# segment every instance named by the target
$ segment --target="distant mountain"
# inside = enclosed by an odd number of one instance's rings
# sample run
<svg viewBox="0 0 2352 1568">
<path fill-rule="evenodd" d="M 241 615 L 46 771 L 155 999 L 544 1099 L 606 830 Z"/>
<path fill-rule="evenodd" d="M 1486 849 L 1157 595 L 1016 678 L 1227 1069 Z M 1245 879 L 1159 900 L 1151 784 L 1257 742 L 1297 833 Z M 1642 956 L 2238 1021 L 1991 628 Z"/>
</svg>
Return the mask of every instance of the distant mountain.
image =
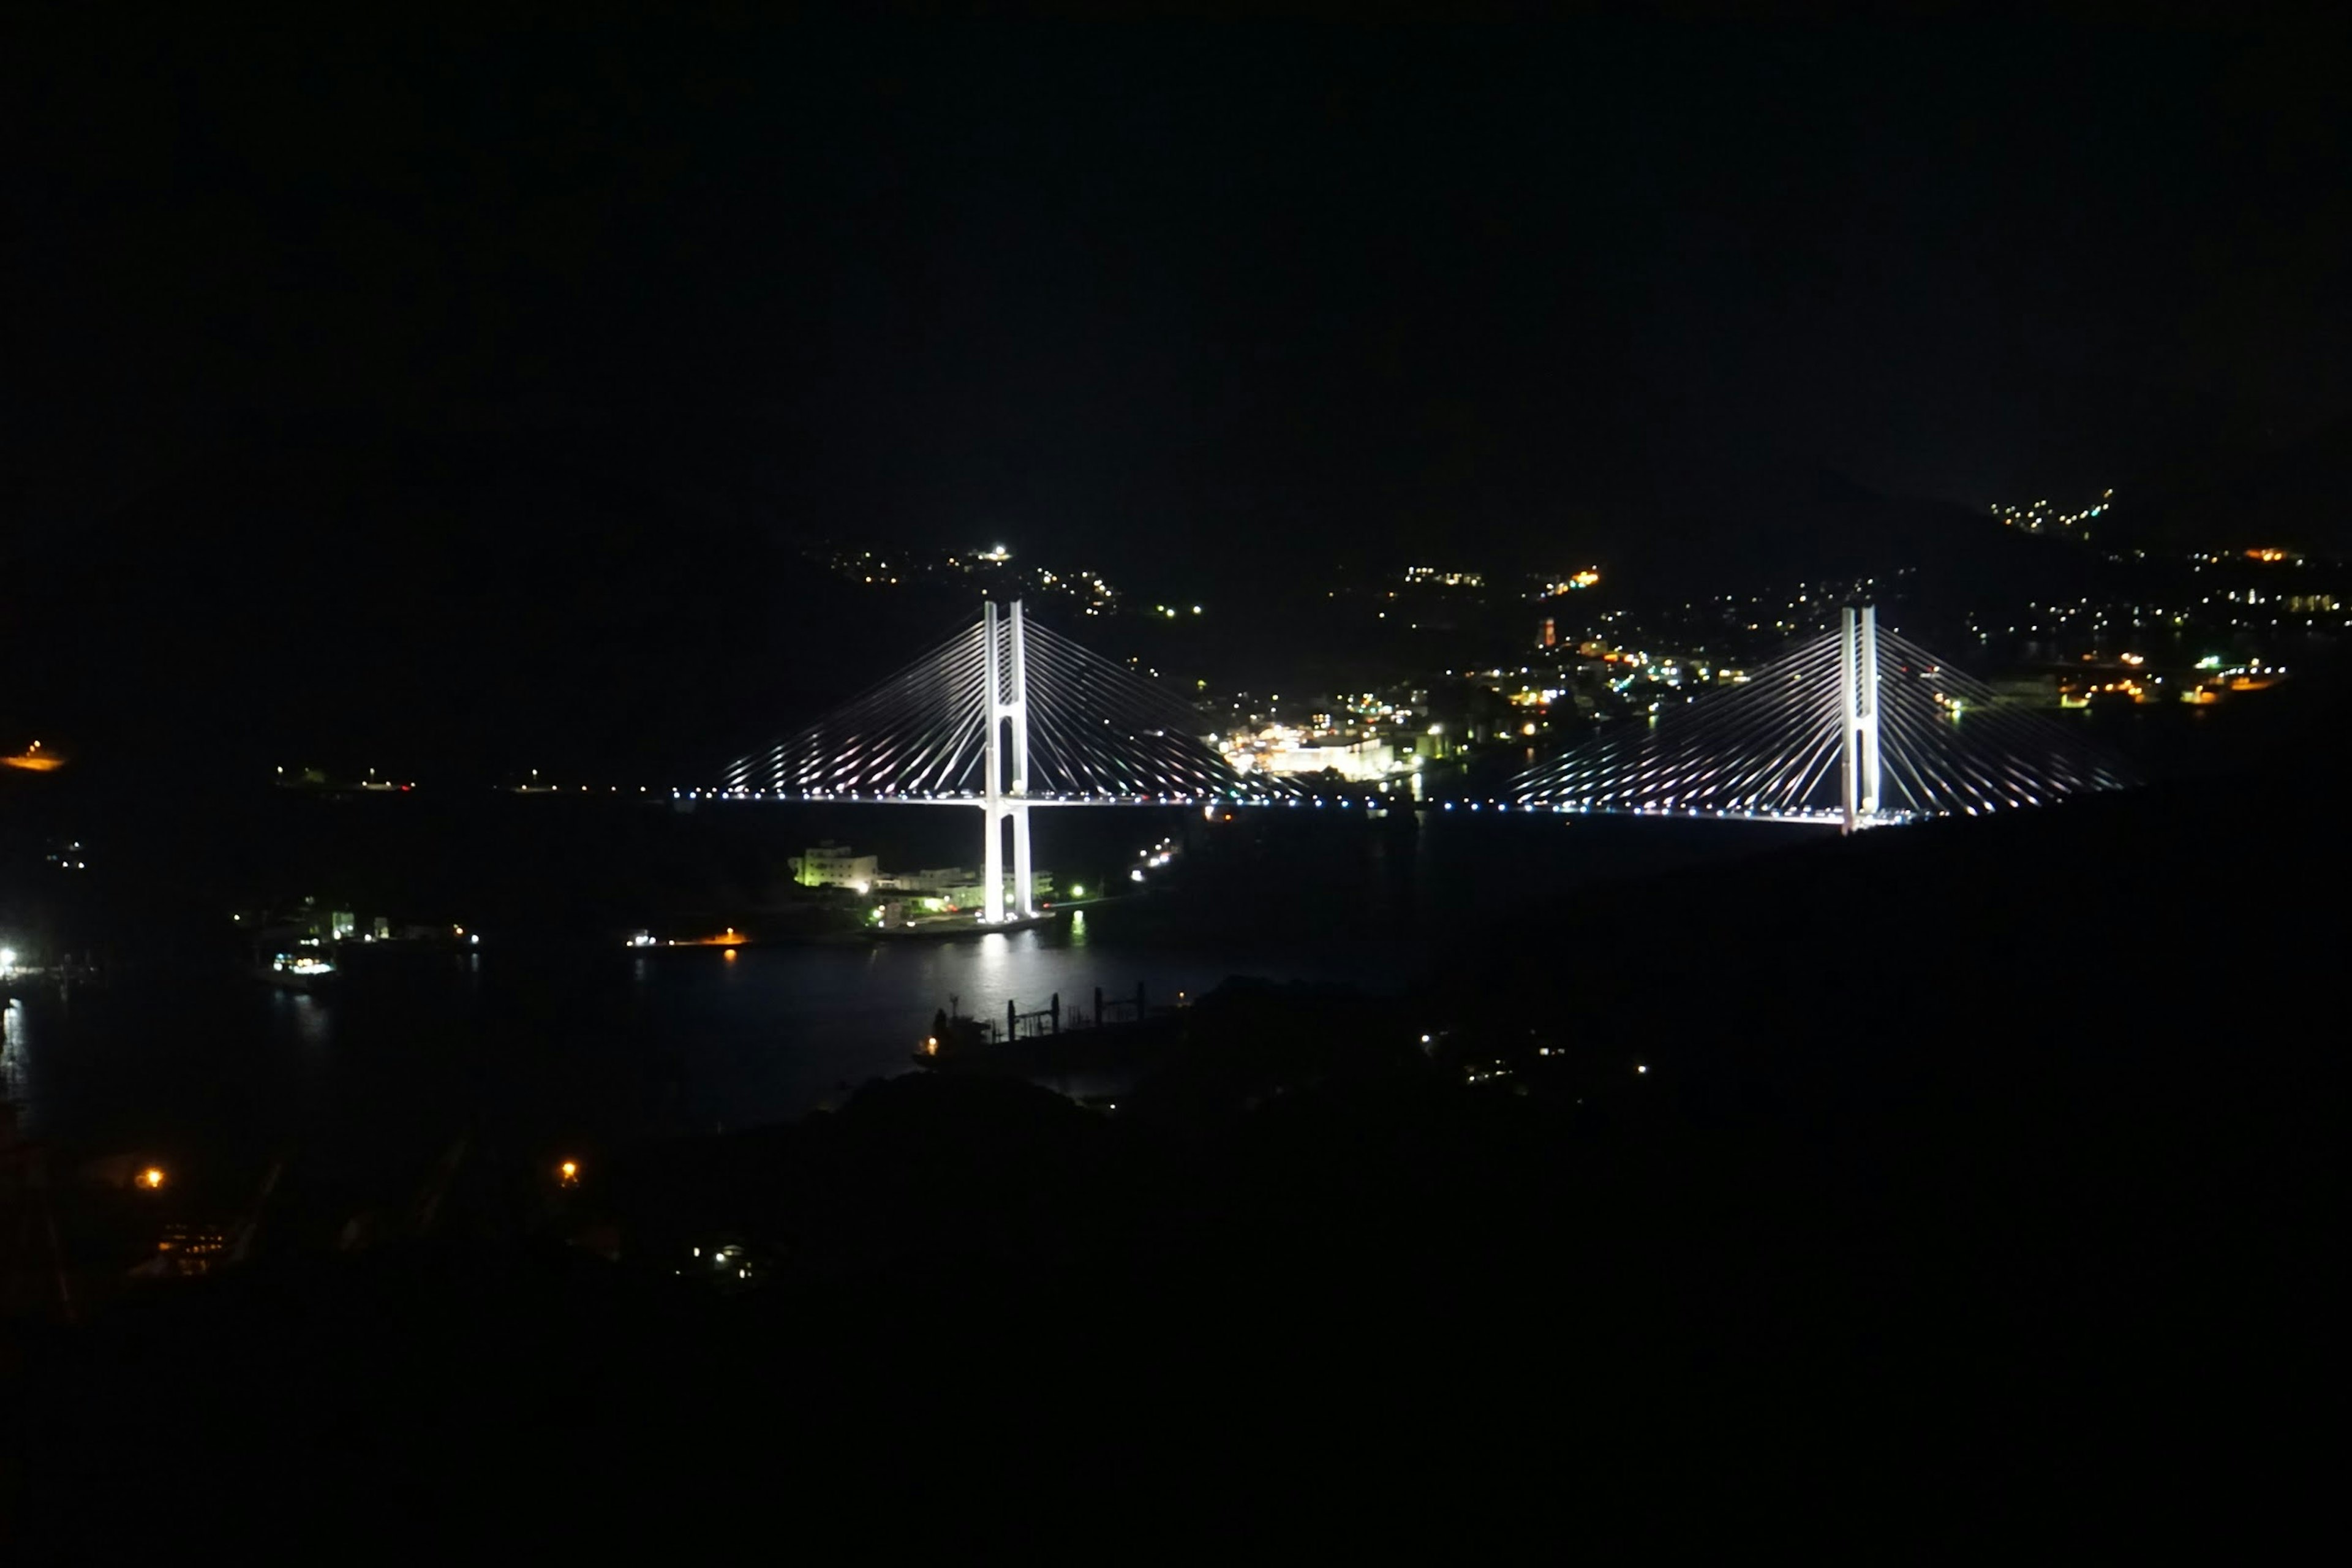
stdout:
<svg viewBox="0 0 2352 1568">
<path fill-rule="evenodd" d="M 1705 545 L 1694 544 L 1701 526 L 1666 527 L 1625 552 L 1628 574 L 1643 597 L 1659 598 L 1747 590 L 1764 584 L 1907 575 L 1914 600 L 1932 613 L 1956 613 L 1999 598 L 2005 603 L 2023 589 L 2049 597 L 2084 594 L 2116 574 L 2116 563 L 2072 542 L 2018 534 L 1966 508 L 1938 501 L 1883 494 L 1831 470 L 1794 468 L 1756 477 L 1738 527 L 1727 529 L 1724 519 L 1704 520 Z"/>
<path fill-rule="evenodd" d="M 2118 538 L 2152 552 L 2277 546 L 2333 557 L 2352 556 L 2352 416 L 2348 414 L 2273 447 L 2185 453 L 2172 462 L 2118 489 Z"/>
<path fill-rule="evenodd" d="M 900 634 L 779 548 L 780 521 L 685 495 L 691 478 L 587 432 L 439 437 L 341 432 L 224 454 L 148 491 L 98 526 L 40 539 L 18 556 L 13 608 L 0 632 L 12 676 L 0 702 L 10 718 L 117 754 L 187 757 L 199 775 L 225 758 L 495 773 L 533 763 L 572 769 L 664 765 L 696 777 L 764 714 L 797 712 L 804 696 L 839 696 L 845 643 L 889 645 Z"/>
</svg>

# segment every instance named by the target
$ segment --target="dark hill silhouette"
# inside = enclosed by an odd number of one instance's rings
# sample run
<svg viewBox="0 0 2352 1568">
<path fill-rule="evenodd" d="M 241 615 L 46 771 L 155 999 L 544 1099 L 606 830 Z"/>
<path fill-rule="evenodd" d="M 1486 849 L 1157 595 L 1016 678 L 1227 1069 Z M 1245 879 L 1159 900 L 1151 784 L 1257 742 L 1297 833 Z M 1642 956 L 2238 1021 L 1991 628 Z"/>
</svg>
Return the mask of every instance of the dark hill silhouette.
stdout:
<svg viewBox="0 0 2352 1568">
<path fill-rule="evenodd" d="M 737 738 L 845 689 L 845 646 L 865 651 L 933 635 L 940 605 L 850 595 L 785 547 L 786 520 L 696 493 L 668 458 L 580 431 L 439 437 L 329 431 L 222 455 L 155 488 L 98 525 L 46 540 L 18 563 L 19 595 L 5 637 L 18 675 L 7 702 L 17 721 L 81 737 L 88 753 L 397 768 L 404 771 L 506 773 L 521 764 L 593 773 L 671 760 L 679 777 L 707 773 Z"/>
<path fill-rule="evenodd" d="M 1728 536 L 1728 542 L 1699 552 L 1686 547 L 1684 529 L 1670 524 L 1628 552 L 1628 569 L 1654 598 L 1747 590 L 1759 584 L 1873 577 L 1887 583 L 1902 573 L 1916 604 L 1934 618 L 1952 618 L 1961 610 L 2026 592 L 2072 596 L 2115 574 L 2115 563 L 2059 541 L 2025 537 L 1994 525 L 1971 510 L 1933 500 L 1883 494 L 1832 470 L 1794 467 L 1757 474 L 1731 531 L 1721 517 L 1709 520 L 1708 533 Z"/>
<path fill-rule="evenodd" d="M 2331 557 L 2352 556 L 2352 415 L 2344 415 L 2270 447 L 2187 448 L 2172 461 L 2130 482 L 2117 509 L 2118 536 L 2151 551 L 2232 550 L 2275 546 Z"/>
<path fill-rule="evenodd" d="M 545 1528 L 547 1497 L 595 1495 L 599 1531 L 641 1520 L 664 1531 L 710 1497 L 780 1496 L 835 1509 L 919 1481 L 930 1510 L 1005 1507 L 1039 1485 L 1297 1489 L 1336 1466 L 1361 1485 L 1609 1489 L 1668 1470 L 1677 1497 L 1833 1477 L 1842 1511 L 1950 1506 L 1954 1476 L 2007 1515 L 2121 1497 L 2103 1531 L 2146 1521 L 2187 1474 L 2200 1495 L 2294 1497 L 2315 1476 L 2343 1259 L 2334 1162 L 2340 935 L 2323 901 L 2352 868 L 2345 825 L 2290 747 L 2271 769 L 2004 817 L 1862 837 L 1613 890 L 1556 921 L 1463 944 L 1420 1025 L 1446 1035 L 1434 1064 L 1378 1068 L 1406 1017 L 1351 1014 L 1295 1058 L 1308 1073 L 1285 1093 L 1223 1068 L 1193 1084 L 1185 1120 L 1097 1118 L 1036 1089 L 945 1078 L 882 1086 L 798 1127 L 643 1148 L 602 1166 L 587 1194 L 610 1266 L 492 1226 L 420 1248 L 235 1270 L 25 1358 L 35 1522 L 69 1539 L 121 1477 L 123 1411 L 174 1464 L 137 1478 L 150 1506 L 195 1502 L 264 1473 L 274 1502 L 217 1521 L 226 1533 L 402 1499 L 404 1520 Z M 682 1282 L 688 1244 L 739 1240 L 769 1286 L 709 1293 Z M 1473 1056 L 1513 1058 L 1515 1075 L 1476 1089 L 1430 1068 Z"/>
</svg>

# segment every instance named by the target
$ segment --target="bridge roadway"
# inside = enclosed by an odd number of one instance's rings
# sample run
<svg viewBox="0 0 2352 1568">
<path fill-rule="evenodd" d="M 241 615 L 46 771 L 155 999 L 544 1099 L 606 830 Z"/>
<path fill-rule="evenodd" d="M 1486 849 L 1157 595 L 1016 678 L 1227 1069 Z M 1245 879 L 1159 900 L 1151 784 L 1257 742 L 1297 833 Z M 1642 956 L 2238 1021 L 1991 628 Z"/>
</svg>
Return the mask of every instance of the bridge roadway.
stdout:
<svg viewBox="0 0 2352 1568">
<path fill-rule="evenodd" d="M 1408 805 L 1429 810 L 1479 812 L 1483 809 L 1534 815 L 1643 816 L 1711 819 L 1833 826 L 1844 826 L 1843 813 L 1831 808 L 1790 811 L 1591 806 L 1568 803 L 1518 803 L 1493 798 L 1402 800 L 1382 795 L 1340 796 L 1292 795 L 1271 796 L 1003 795 L 999 804 L 1043 807 L 1189 807 L 1193 805 L 1244 807 L 1390 807 Z M 674 789 L 674 800 L 936 805 L 985 807 L 991 803 L 979 793 L 926 794 L 876 792 L 778 792 L 737 789 Z M 1857 826 L 1886 826 L 1922 820 L 1931 814 L 1884 810 Z"/>
<path fill-rule="evenodd" d="M 2131 773 L 2046 718 L 2013 710 L 2002 695 L 1879 626 L 1874 605 L 1842 606 L 1837 626 L 1737 683 L 1640 728 L 1605 731 L 1517 776 L 1510 798 L 1417 800 L 1423 809 L 1685 818 L 1864 828 L 2034 805 L 2071 791 L 2122 787 Z M 1379 807 L 1391 797 L 1323 794 L 1234 768 L 1195 728 L 1200 716 L 1181 699 L 1058 634 L 1029 626 L 1016 599 L 1003 618 L 990 600 L 978 621 L 877 688 L 762 754 L 738 759 L 724 787 L 676 791 L 677 800 L 974 806 L 983 812 L 983 881 L 996 922 L 1008 826 L 1017 912 L 1031 913 L 1031 807 Z"/>
</svg>

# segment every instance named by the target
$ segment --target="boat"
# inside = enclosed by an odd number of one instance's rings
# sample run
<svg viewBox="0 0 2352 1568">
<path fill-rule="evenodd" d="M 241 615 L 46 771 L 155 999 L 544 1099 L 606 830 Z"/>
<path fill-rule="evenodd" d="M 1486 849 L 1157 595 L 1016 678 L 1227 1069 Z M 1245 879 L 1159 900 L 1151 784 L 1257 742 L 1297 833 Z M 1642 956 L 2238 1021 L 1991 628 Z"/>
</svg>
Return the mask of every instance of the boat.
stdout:
<svg viewBox="0 0 2352 1568">
<path fill-rule="evenodd" d="M 282 989 L 307 993 L 317 992 L 331 984 L 337 975 L 337 967 L 331 960 L 313 952 L 278 953 L 255 970 L 257 977 Z"/>
</svg>

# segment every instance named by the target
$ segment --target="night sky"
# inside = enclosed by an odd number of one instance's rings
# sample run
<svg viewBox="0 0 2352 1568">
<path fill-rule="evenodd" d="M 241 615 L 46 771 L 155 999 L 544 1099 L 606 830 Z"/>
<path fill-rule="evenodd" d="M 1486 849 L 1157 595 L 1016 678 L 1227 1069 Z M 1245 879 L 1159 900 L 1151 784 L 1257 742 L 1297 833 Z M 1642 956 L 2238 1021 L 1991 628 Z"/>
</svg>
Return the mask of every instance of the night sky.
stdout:
<svg viewBox="0 0 2352 1568">
<path fill-rule="evenodd" d="M 280 495 L 281 457 L 450 440 L 584 450 L 668 506 L 767 536 L 985 545 L 1182 586 L 1342 557 L 1556 563 L 1803 529 L 1802 477 L 1827 470 L 1878 489 L 1975 505 L 2117 484 L 2183 452 L 2289 441 L 2352 406 L 2343 258 L 2352 250 L 2340 37 L 2112 26 L 1840 27 L 1599 23 L 1555 29 L 707 26 L 670 17 L 651 27 L 283 31 L 208 26 L 53 33 L 7 65 L 7 544 L 21 565 L 68 537 L 132 551 L 184 528 L 249 552 L 224 497 Z M 485 542 L 479 519 L 416 535 L 422 549 Z"/>
</svg>

